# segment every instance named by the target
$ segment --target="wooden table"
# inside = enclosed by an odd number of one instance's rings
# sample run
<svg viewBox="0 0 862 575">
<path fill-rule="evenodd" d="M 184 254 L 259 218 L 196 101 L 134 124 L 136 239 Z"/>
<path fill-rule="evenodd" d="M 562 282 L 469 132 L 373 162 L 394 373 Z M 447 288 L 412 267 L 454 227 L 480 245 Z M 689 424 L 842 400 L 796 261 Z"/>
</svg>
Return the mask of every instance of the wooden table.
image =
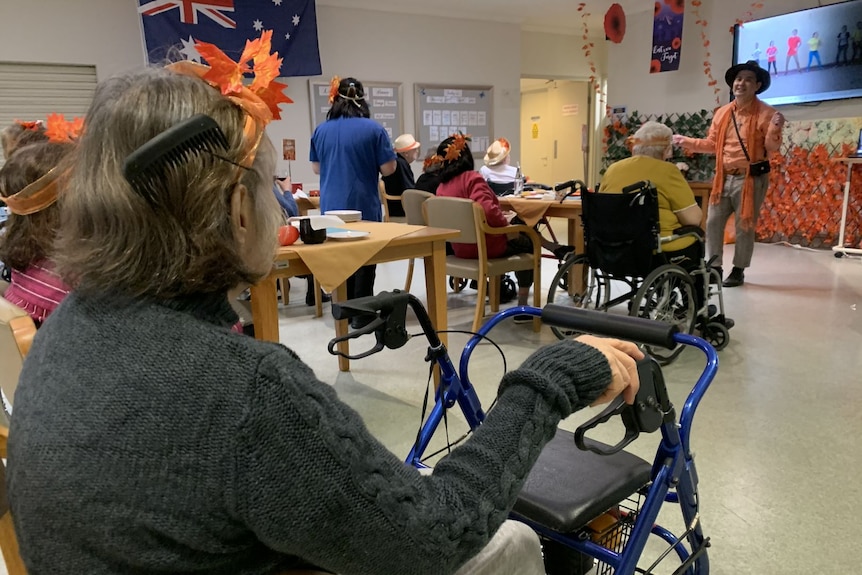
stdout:
<svg viewBox="0 0 862 575">
<path fill-rule="evenodd" d="M 369 265 L 413 258 L 423 258 L 425 266 L 427 308 L 432 321 L 438 331 L 447 330 L 447 306 L 445 241 L 460 235 L 458 230 L 427 227 L 395 238 L 363 265 Z M 251 288 L 252 315 L 257 339 L 278 342 L 279 336 L 276 279 L 308 274 L 310 270 L 300 257 L 301 244 L 279 248 L 273 269 L 267 277 Z M 335 335 L 340 338 L 348 333 L 348 320 L 337 320 L 335 324 Z M 340 284 L 333 293 L 333 302 L 346 301 L 346 284 Z M 349 371 L 349 360 L 339 356 L 338 361 L 340 371 Z M 339 352 L 349 353 L 349 343 L 343 342 L 338 345 Z M 339 243 L 332 241 L 322 245 L 331 245 L 333 250 L 338 250 Z M 441 333 L 440 338 L 446 343 L 445 334 Z"/>
<path fill-rule="evenodd" d="M 536 202 L 547 206 L 544 216 L 563 218 L 567 220 L 567 238 L 565 243 L 574 247 L 577 254 L 584 253 L 585 249 L 584 245 L 583 230 L 580 217 L 582 212 L 582 205 L 580 199 L 574 200 L 568 199 L 562 202 L 558 200 L 525 200 L 531 202 Z M 575 281 L 569 283 L 569 292 L 573 293 L 584 288 L 584 278 L 575 278 Z M 516 211 L 513 207 L 511 201 L 511 196 L 503 196 L 499 198 L 501 209 Z"/>
<path fill-rule="evenodd" d="M 702 218 L 700 226 L 704 231 L 706 229 L 706 225 L 709 203 L 709 196 L 713 185 L 712 181 L 691 181 L 689 184 L 702 210 Z"/>
</svg>

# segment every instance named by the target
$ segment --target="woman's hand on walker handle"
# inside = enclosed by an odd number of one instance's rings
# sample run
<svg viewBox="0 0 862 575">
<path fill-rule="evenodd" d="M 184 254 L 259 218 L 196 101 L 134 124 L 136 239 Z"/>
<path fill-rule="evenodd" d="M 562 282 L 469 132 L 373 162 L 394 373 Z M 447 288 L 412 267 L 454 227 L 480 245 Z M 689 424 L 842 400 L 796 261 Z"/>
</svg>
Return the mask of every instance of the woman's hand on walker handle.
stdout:
<svg viewBox="0 0 862 575">
<path fill-rule="evenodd" d="M 595 406 L 609 402 L 621 393 L 627 404 L 633 404 L 639 388 L 639 380 L 636 361 L 644 358 L 644 354 L 634 343 L 610 338 L 604 338 L 591 335 L 583 335 L 576 338 L 576 340 L 596 348 L 605 356 L 609 363 L 611 371 L 611 382 L 605 391 L 590 405 Z"/>
</svg>

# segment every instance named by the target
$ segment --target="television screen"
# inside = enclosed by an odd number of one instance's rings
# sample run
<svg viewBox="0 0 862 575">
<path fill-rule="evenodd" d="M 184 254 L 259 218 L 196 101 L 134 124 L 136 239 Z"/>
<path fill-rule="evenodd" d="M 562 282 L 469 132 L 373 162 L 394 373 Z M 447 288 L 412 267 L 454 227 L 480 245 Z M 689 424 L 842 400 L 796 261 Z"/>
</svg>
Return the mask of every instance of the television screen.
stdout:
<svg viewBox="0 0 862 575">
<path fill-rule="evenodd" d="M 796 104 L 848 98 L 862 97 L 862 0 L 853 0 L 748 22 L 735 27 L 733 64 L 754 60 L 771 73 L 771 87 L 759 96 L 761 100 L 771 105 Z"/>
</svg>

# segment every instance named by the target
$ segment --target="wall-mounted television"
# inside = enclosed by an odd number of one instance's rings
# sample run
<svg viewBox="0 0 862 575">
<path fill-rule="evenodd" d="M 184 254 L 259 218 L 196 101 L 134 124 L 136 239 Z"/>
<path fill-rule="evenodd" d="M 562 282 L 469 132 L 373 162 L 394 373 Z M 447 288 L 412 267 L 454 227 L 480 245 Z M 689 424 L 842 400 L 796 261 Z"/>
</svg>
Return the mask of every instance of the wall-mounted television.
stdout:
<svg viewBox="0 0 862 575">
<path fill-rule="evenodd" d="M 852 0 L 743 23 L 734 28 L 733 64 L 754 60 L 771 73 L 771 87 L 758 97 L 769 105 L 800 104 L 839 99 L 862 97 L 862 0 Z"/>
</svg>

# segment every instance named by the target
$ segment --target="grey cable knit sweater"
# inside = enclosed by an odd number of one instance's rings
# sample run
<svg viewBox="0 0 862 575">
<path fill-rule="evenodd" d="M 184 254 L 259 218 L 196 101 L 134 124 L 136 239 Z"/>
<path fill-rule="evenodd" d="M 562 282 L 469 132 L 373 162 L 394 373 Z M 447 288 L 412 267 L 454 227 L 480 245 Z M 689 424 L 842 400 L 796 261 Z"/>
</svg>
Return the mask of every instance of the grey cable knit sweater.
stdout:
<svg viewBox="0 0 862 575">
<path fill-rule="evenodd" d="M 202 573 L 263 574 L 301 564 L 314 564 L 343 575 L 449 574 L 479 551 L 506 517 L 529 470 L 561 418 L 592 402 L 610 382 L 610 366 L 598 351 L 577 342 L 562 342 L 541 349 L 503 378 L 498 405 L 472 437 L 437 465 L 433 475 L 425 478 L 375 441 L 358 416 L 289 349 L 230 332 L 236 317 L 223 296 L 167 303 L 131 302 L 71 293 L 38 333 L 21 376 L 10 433 L 8 487 L 22 554 L 30 574 Z"/>
</svg>

